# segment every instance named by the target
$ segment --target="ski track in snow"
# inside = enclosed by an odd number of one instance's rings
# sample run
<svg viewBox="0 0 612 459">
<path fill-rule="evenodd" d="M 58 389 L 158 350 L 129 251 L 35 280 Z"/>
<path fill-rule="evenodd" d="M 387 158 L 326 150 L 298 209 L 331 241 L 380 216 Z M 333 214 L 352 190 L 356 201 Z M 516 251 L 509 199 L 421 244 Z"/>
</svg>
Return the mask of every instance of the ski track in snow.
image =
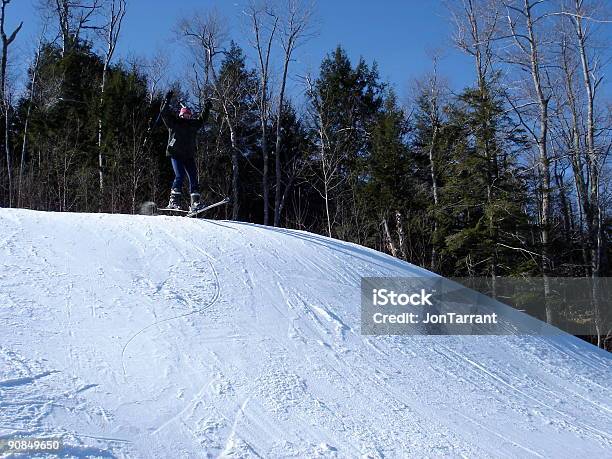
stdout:
<svg viewBox="0 0 612 459">
<path fill-rule="evenodd" d="M 166 318 L 158 320 L 144 327 L 130 337 L 123 347 L 121 356 L 124 375 L 127 375 L 127 371 L 125 365 L 125 353 L 129 344 L 142 333 L 149 329 L 162 323 L 186 317 L 195 314 L 201 314 L 207 309 L 213 306 L 220 296 L 220 287 L 218 274 L 212 262 L 209 263 L 214 280 L 215 291 L 211 299 L 203 305 L 197 305 L 186 296 L 180 298 L 191 311 Z M 203 281 L 203 278 L 199 279 L 192 279 L 193 288 L 200 288 L 201 286 L 197 281 Z M 194 249 L 210 258 L 207 254 L 197 247 L 194 248 Z M 166 279 L 157 289 L 158 293 L 162 288 L 162 287 L 167 281 Z M 165 233 L 168 237 L 173 237 L 166 230 Z M 178 272 L 172 275 L 177 276 Z M 186 295 L 190 294 L 186 291 Z"/>
<path fill-rule="evenodd" d="M 359 285 L 361 276 L 428 275 L 427 271 L 365 248 L 303 232 L 240 223 L 161 217 L 92 214 L 62 214 L 0 209 L 0 422 L 0 439 L 14 436 L 61 437 L 66 446 L 63 457 L 571 457 L 609 456 L 612 450 L 611 355 L 570 336 L 433 337 L 429 336 L 377 337 L 360 335 Z"/>
</svg>

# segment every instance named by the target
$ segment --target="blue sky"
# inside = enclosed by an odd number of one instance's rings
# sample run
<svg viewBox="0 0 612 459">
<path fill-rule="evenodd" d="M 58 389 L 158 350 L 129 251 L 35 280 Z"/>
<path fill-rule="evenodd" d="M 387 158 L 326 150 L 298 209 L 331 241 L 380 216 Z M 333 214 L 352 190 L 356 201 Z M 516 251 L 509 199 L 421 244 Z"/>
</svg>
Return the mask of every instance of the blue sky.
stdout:
<svg viewBox="0 0 612 459">
<path fill-rule="evenodd" d="M 451 46 L 450 39 L 452 31 L 448 16 L 441 1 L 387 0 L 383 2 L 338 0 L 328 1 L 318 0 L 316 4 L 319 34 L 296 51 L 296 61 L 293 65 L 291 74 L 302 75 L 309 71 L 316 73 L 322 58 L 339 44 L 345 48 L 354 63 L 361 55 L 370 63 L 374 60 L 378 61 L 380 76 L 393 85 L 400 97 L 408 96 L 410 82 L 431 70 L 431 50 L 445 49 L 439 68 L 452 87 L 458 89 L 472 83 L 472 61 Z M 130 0 L 116 57 L 137 56 L 151 56 L 158 49 L 164 50 L 171 58 L 170 78 L 180 75 L 180 68 L 186 61 L 185 53 L 175 40 L 172 29 L 180 18 L 198 9 L 203 10 L 213 7 L 229 20 L 230 36 L 248 51 L 248 35 L 242 23 L 245 0 L 231 1 L 209 0 L 183 0 L 175 2 L 156 0 Z M 39 28 L 39 23 L 34 5 L 37 0 L 15 0 L 8 6 L 9 26 L 23 20 L 24 26 L 15 48 L 28 59 Z M 290 91 L 294 93 L 300 90 L 298 80 L 292 79 Z"/>
</svg>

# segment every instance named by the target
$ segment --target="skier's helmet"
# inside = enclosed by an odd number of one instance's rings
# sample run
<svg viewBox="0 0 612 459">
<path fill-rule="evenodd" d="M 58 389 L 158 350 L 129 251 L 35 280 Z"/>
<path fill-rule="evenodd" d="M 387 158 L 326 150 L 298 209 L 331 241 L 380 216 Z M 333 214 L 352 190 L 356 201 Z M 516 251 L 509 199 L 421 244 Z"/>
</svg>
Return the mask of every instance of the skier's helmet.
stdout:
<svg viewBox="0 0 612 459">
<path fill-rule="evenodd" d="M 192 113 L 190 109 L 187 107 L 183 107 L 180 109 L 179 116 L 179 117 L 189 119 L 192 117 Z"/>
</svg>

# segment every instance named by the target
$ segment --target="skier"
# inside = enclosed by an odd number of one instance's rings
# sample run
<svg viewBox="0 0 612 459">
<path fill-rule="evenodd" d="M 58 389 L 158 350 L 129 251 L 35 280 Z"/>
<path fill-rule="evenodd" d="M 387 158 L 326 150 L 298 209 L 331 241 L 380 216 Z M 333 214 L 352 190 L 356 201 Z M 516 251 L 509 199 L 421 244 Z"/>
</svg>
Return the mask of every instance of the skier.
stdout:
<svg viewBox="0 0 612 459">
<path fill-rule="evenodd" d="M 207 120 L 212 104 L 210 100 L 206 100 L 204 111 L 197 118 L 193 119 L 191 110 L 185 106 L 181 108 L 178 117 L 170 111 L 170 102 L 174 94 L 170 90 L 166 95 L 161 111 L 161 117 L 169 133 L 166 156 L 170 157 L 175 176 L 171 189 L 168 209 L 181 209 L 181 194 L 185 173 L 188 177 L 190 192 L 190 213 L 205 207 L 200 200 L 200 191 L 195 160 L 197 132 Z"/>
</svg>

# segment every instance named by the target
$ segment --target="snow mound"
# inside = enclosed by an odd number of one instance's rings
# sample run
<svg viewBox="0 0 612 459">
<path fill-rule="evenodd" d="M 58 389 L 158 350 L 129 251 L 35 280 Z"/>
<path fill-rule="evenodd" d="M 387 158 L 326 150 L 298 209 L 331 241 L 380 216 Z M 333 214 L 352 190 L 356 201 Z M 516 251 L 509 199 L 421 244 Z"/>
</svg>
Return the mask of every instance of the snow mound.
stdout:
<svg viewBox="0 0 612 459">
<path fill-rule="evenodd" d="M 65 445 L 64 455 L 80 457 L 425 457 L 605 457 L 612 451 L 611 355 L 566 334 L 555 337 L 502 336 L 456 336 L 369 337 L 360 335 L 360 276 L 425 276 L 429 272 L 372 250 L 312 234 L 234 222 L 123 215 L 54 213 L 0 209 L 0 436 L 60 437 Z"/>
</svg>

